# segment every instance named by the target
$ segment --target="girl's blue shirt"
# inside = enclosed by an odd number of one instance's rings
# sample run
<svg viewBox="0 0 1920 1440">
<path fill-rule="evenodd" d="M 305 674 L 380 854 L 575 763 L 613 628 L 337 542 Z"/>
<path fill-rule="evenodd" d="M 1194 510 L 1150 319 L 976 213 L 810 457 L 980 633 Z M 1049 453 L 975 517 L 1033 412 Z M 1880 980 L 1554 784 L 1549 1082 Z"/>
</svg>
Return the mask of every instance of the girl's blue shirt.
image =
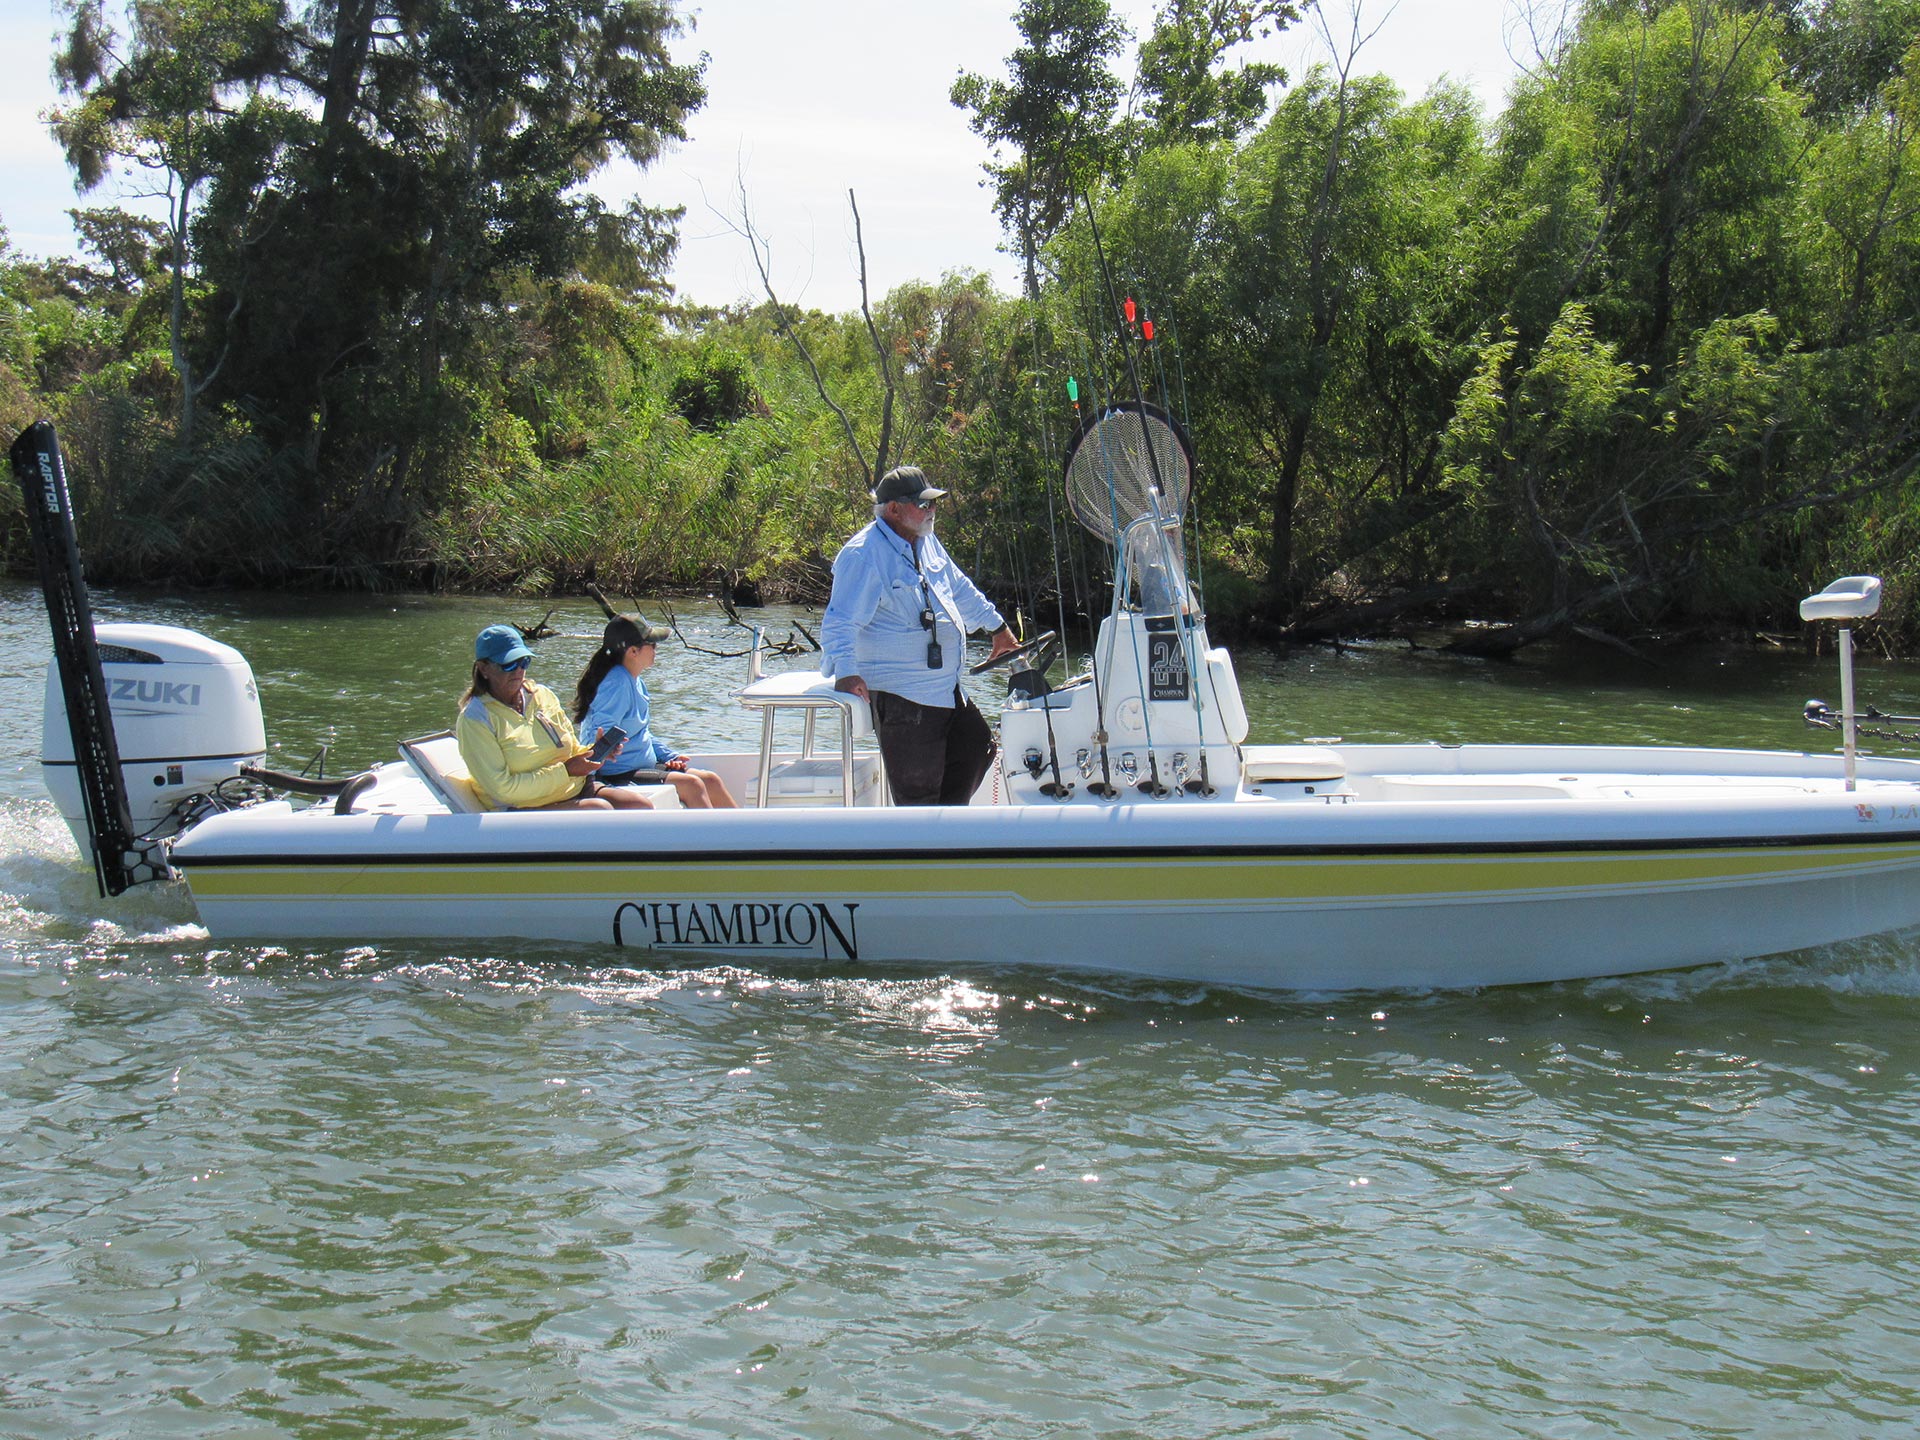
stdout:
<svg viewBox="0 0 1920 1440">
<path fill-rule="evenodd" d="M 617 664 L 600 681 L 593 700 L 578 730 L 583 742 L 589 745 L 600 730 L 617 725 L 629 735 L 620 754 L 600 773 L 608 778 L 641 769 L 658 768 L 681 755 L 649 732 L 650 698 L 644 681 Z"/>
</svg>

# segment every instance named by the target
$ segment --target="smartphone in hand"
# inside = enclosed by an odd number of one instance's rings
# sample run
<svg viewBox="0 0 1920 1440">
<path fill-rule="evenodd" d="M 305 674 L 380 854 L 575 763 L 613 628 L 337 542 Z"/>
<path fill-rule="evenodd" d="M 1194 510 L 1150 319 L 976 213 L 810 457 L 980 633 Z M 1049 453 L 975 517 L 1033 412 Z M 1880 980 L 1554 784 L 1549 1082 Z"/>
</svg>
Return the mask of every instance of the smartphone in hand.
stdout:
<svg viewBox="0 0 1920 1440">
<path fill-rule="evenodd" d="M 617 726 L 610 726 L 605 728 L 594 742 L 589 758 L 595 763 L 604 763 L 611 754 L 621 746 L 628 737 L 625 730 Z"/>
</svg>

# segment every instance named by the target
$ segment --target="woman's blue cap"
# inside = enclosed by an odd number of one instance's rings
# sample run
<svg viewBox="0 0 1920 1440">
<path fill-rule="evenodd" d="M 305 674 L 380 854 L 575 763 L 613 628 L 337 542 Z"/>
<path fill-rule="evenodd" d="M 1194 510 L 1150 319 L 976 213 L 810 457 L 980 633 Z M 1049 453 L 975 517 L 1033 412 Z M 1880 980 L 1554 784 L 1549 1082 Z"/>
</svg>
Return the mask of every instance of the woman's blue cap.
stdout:
<svg viewBox="0 0 1920 1440">
<path fill-rule="evenodd" d="M 520 631 L 511 625 L 497 624 L 486 628 L 479 633 L 475 646 L 476 659 L 503 666 L 522 658 L 531 658 L 532 652 L 525 642 Z"/>
</svg>

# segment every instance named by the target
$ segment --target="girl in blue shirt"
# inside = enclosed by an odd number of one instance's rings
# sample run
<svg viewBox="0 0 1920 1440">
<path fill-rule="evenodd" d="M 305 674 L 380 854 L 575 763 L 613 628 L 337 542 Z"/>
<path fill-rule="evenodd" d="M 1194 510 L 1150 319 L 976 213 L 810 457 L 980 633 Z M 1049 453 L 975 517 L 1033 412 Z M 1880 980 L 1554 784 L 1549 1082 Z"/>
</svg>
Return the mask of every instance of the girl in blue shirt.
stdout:
<svg viewBox="0 0 1920 1440">
<path fill-rule="evenodd" d="M 602 784 L 615 786 L 664 780 L 673 785 L 683 808 L 739 808 L 721 778 L 712 771 L 691 769 L 685 757 L 650 733 L 650 698 L 641 674 L 655 663 L 658 643 L 672 632 L 621 615 L 607 624 L 602 644 L 588 664 L 577 686 L 573 713 L 581 735 L 594 735 L 616 725 L 628 734 L 623 748 L 596 777 Z"/>
</svg>

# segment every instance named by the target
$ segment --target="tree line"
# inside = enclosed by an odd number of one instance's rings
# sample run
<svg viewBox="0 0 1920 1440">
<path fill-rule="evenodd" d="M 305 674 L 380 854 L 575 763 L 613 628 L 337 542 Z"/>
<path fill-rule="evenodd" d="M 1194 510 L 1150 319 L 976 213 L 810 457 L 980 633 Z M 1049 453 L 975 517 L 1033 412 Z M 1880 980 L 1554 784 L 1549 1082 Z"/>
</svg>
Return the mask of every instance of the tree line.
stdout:
<svg viewBox="0 0 1920 1440">
<path fill-rule="evenodd" d="M 84 498 L 83 537 L 103 579 L 497 588 L 757 586 L 770 594 L 817 595 L 835 546 L 862 519 L 875 447 L 949 479 L 966 502 L 941 522 L 968 567 L 1039 615 L 1100 610 L 1105 557 L 1067 531 L 1055 474 L 1076 415 L 1138 394 L 1176 415 L 1195 437 L 1194 560 L 1214 615 L 1262 634 L 1315 639 L 1473 616 L 1456 645 L 1499 653 L 1572 630 L 1616 638 L 1795 627 L 1793 601 L 1841 573 L 1886 577 L 1885 643 L 1909 651 L 1920 638 L 1920 577 L 1912 560 L 1920 428 L 1920 0 L 1587 0 L 1546 39 L 1494 117 L 1452 85 L 1412 98 L 1366 68 L 1366 48 L 1290 0 L 1165 0 L 1146 36 L 1130 37 L 1104 0 L 1021 0 L 1003 75 L 959 75 L 951 98 L 993 150 L 987 180 L 1022 278 L 1012 297 L 971 273 L 912 283 L 842 316 L 763 301 L 714 310 L 679 303 L 665 285 L 677 215 L 596 202 L 583 182 L 615 154 L 650 161 L 702 103 L 705 66 L 671 59 L 676 15 L 655 0 L 332 0 L 297 14 L 285 0 L 149 0 L 116 23 L 99 0 L 77 0 L 55 61 L 68 98 L 53 122 L 83 187 L 113 168 L 143 172 L 169 201 L 164 222 L 107 209 L 75 212 L 85 258 L 46 262 L 0 251 L 0 419 L 55 418 Z M 1249 56 L 1264 34 L 1320 24 L 1331 58 L 1294 77 Z"/>
</svg>

